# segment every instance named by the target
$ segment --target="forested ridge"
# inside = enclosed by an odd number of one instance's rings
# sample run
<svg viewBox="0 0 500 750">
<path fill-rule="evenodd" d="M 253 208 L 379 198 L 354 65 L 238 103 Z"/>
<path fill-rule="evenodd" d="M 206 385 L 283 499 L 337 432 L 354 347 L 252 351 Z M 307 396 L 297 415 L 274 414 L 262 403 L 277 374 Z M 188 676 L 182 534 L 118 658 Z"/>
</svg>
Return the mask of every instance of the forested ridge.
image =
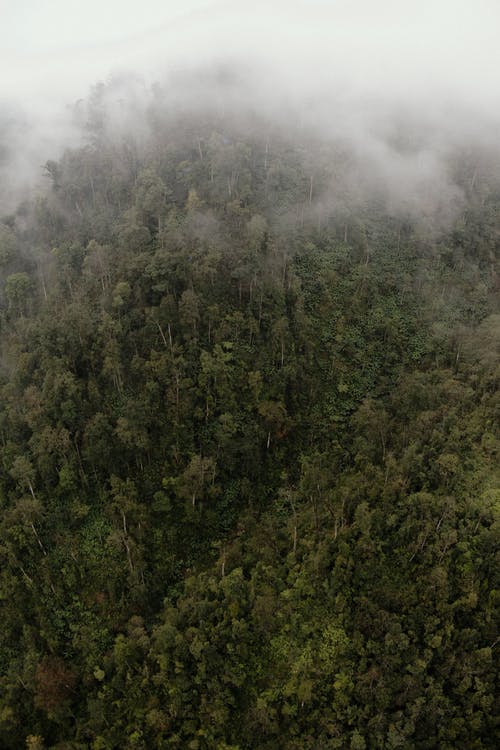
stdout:
<svg viewBox="0 0 500 750">
<path fill-rule="evenodd" d="M 359 166 L 345 144 L 327 142 L 291 123 L 288 133 L 271 124 L 215 111 L 171 113 L 158 90 L 136 129 L 119 128 L 107 109 L 106 87 L 96 87 L 85 114 L 83 143 L 45 164 L 47 190 L 24 201 L 0 222 L 0 602 L 0 747 L 8 749 L 178 750 L 408 749 L 477 750 L 497 748 L 498 583 L 500 267 L 500 171 L 492 154 L 458 147 L 447 165 L 460 202 L 444 221 L 431 208 L 392 211 L 382 188 L 356 192 L 350 176 Z"/>
</svg>

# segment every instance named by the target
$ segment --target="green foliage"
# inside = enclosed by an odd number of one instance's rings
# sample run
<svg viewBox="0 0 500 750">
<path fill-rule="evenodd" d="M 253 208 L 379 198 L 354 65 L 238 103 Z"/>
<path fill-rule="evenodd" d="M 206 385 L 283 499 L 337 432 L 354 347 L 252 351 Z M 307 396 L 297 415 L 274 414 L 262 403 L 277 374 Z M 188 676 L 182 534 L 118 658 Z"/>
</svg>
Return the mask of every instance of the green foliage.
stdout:
<svg viewBox="0 0 500 750">
<path fill-rule="evenodd" d="M 172 120 L 159 99 L 146 116 L 151 133 L 144 144 L 108 137 L 104 87 L 97 88 L 89 109 L 89 145 L 46 165 L 52 188 L 25 211 L 23 221 L 0 225 L 1 304 L 0 518 L 0 746 L 9 748 L 194 748 L 209 750 L 352 748 L 492 748 L 499 746 L 494 701 L 498 630 L 499 399 L 498 394 L 498 184 L 491 178 L 486 197 L 469 195 L 465 215 L 449 228 L 430 231 L 406 217 L 390 217 L 374 199 L 343 210 L 314 206 L 314 195 L 342 179 L 340 151 L 266 136 L 208 114 L 198 121 Z"/>
</svg>

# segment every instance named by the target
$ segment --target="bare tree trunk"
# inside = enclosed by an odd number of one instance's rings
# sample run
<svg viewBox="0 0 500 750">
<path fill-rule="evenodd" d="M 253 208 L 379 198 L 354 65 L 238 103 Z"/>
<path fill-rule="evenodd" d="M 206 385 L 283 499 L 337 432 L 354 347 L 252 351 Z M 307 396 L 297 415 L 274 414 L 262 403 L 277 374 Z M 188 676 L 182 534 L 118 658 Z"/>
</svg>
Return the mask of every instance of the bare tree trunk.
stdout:
<svg viewBox="0 0 500 750">
<path fill-rule="evenodd" d="M 22 565 L 19 565 L 19 569 L 20 569 L 22 573 L 30 584 L 30 585 L 34 586 L 34 582 L 32 578 L 27 574 Z"/>
<path fill-rule="evenodd" d="M 46 556 L 47 554 L 45 549 L 37 532 L 33 522 L 29 522 L 39 546 L 42 551 L 43 555 Z"/>
<path fill-rule="evenodd" d="M 44 298 L 46 301 L 48 296 L 47 293 L 45 281 L 43 270 L 44 269 L 40 269 L 40 276 L 42 285 L 43 295 L 44 293 Z"/>
<path fill-rule="evenodd" d="M 167 341 L 166 339 L 162 328 L 159 322 L 157 321 L 155 321 L 157 326 L 159 330 L 164 344 L 167 349 L 168 347 Z"/>
</svg>

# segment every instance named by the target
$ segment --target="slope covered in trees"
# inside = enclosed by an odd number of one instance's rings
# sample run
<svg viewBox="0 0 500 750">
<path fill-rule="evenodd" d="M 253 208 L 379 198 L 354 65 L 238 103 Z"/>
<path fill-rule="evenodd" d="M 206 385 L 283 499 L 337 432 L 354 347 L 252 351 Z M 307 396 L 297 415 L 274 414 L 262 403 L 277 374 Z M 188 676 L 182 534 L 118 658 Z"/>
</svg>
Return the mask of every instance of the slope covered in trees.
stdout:
<svg viewBox="0 0 500 750">
<path fill-rule="evenodd" d="M 159 90 L 136 129 L 127 130 L 99 87 L 87 107 L 85 144 L 46 164 L 48 190 L 0 223 L 0 460 L 0 602 L 0 745 L 6 748 L 111 749 L 432 748 L 477 750 L 498 747 L 494 682 L 498 640 L 497 564 L 499 481 L 499 234 L 500 184 L 487 154 L 458 152 L 448 166 L 461 203 L 447 223 L 430 212 L 390 211 L 384 190 L 353 193 L 350 177 L 357 164 L 349 149 L 299 132 L 285 137 L 276 127 L 218 113 L 169 115 Z"/>
</svg>

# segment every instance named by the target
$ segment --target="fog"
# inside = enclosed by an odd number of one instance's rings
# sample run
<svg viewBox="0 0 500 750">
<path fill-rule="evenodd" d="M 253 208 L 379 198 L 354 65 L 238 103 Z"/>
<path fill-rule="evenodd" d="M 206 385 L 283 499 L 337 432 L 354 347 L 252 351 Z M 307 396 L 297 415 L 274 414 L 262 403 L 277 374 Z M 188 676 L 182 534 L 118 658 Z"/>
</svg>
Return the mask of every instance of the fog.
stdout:
<svg viewBox="0 0 500 750">
<path fill-rule="evenodd" d="M 495 37 L 500 23 L 500 6 L 496 0 L 420 0 L 350 0 L 324 0 L 253 3 L 191 0 L 180 3 L 150 0 L 141 3 L 62 0 L 21 0 L 15 3 L 3 2 L 0 62 L 4 73 L 0 82 L 0 208 L 5 211 L 28 189 L 40 189 L 43 164 L 80 140 L 82 132 L 74 117 L 78 101 L 86 100 L 93 84 L 127 73 L 134 75 L 134 88 L 119 95 L 134 100 L 127 120 L 129 127 L 141 127 L 140 107 L 146 105 L 152 84 L 160 81 L 171 106 L 226 106 L 230 111 L 257 112 L 286 128 L 292 121 L 327 138 L 345 140 L 369 173 L 368 186 L 381 179 L 387 187 L 390 202 L 396 204 L 403 189 L 407 204 L 421 209 L 423 197 L 456 203 L 460 197 L 449 179 L 443 160 L 457 145 L 472 144 L 495 150 L 496 130 L 500 121 L 500 48 Z M 229 86 L 211 73 L 222 69 L 235 75 Z M 394 147 L 403 132 L 405 148 Z"/>
</svg>

